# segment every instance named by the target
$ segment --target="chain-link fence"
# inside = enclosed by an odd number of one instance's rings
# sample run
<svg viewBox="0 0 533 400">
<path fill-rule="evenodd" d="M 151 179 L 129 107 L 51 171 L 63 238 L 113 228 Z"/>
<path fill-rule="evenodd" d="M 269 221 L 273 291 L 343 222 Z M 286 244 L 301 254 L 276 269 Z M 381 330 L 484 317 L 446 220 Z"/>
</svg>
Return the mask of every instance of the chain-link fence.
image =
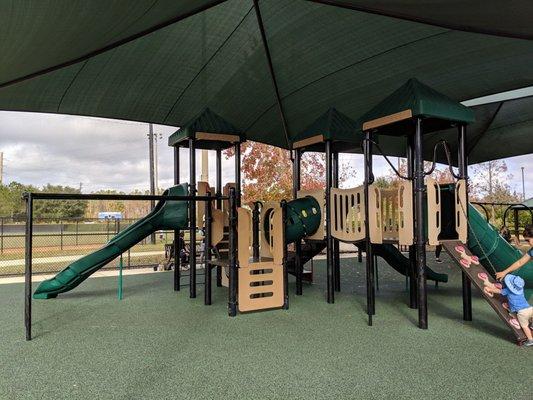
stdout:
<svg viewBox="0 0 533 400">
<path fill-rule="evenodd" d="M 32 261 L 34 273 L 52 273 L 61 270 L 77 259 L 100 248 L 114 236 L 139 219 L 104 220 L 98 219 L 56 218 L 52 219 L 43 218 L 33 220 L 33 244 Z M 0 217 L 0 276 L 24 274 L 25 238 L 25 218 Z M 175 237 L 173 231 L 159 231 L 152 235 L 147 237 L 123 254 L 123 266 L 127 268 L 156 266 L 166 262 L 165 245 L 170 245 Z M 117 259 L 108 264 L 104 268 L 116 268 Z"/>
</svg>

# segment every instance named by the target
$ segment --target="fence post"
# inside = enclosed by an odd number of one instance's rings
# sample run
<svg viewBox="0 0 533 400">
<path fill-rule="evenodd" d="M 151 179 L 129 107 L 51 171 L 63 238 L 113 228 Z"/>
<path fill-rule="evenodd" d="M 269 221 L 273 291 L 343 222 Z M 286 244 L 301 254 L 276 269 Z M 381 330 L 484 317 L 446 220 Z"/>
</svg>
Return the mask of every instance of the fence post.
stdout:
<svg viewBox="0 0 533 400">
<path fill-rule="evenodd" d="M 109 240 L 109 219 L 106 219 L 106 239 L 108 243 Z"/>
<path fill-rule="evenodd" d="M 59 224 L 60 222 L 60 250 L 63 250 L 63 223 L 60 219 Z"/>
<path fill-rule="evenodd" d="M 4 244 L 4 217 L 0 217 L 0 254 L 3 254 Z"/>
<path fill-rule="evenodd" d="M 76 226 L 75 239 L 75 243 L 77 247 L 79 243 L 79 237 L 78 239 L 79 231 L 79 222 L 80 221 L 76 220 Z"/>
</svg>

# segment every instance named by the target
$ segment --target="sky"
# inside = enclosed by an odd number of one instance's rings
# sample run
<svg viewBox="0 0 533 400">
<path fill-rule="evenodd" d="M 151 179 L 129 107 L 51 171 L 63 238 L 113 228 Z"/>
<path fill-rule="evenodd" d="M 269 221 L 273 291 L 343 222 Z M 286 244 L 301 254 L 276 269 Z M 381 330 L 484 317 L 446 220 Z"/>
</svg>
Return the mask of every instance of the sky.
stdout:
<svg viewBox="0 0 533 400">
<path fill-rule="evenodd" d="M 0 152 L 4 152 L 4 167 L 3 182 L 7 184 L 12 181 L 40 186 L 48 183 L 76 187 L 81 186 L 84 194 L 108 188 L 130 193 L 133 189 L 147 190 L 149 186 L 148 124 L 143 123 L 97 118 L 64 115 L 0 111 Z M 175 127 L 154 125 L 154 131 L 157 135 L 159 188 L 171 187 L 173 180 L 173 150 L 167 144 L 168 136 L 175 131 Z M 528 185 L 527 174 L 533 172 L 533 154 L 506 159 L 509 174 L 513 177 L 508 181 L 513 190 L 522 193 L 521 167 L 526 171 L 526 198 L 533 196 L 533 185 Z M 533 94 L 533 87 L 467 101 L 468 106 Z M 358 173 L 343 186 L 352 187 L 361 184 L 363 176 L 362 169 L 362 157 L 358 155 L 341 155 L 339 162 L 352 164 Z M 181 182 L 188 181 L 188 150 L 181 149 Z M 389 169 L 382 157 L 375 157 L 374 170 L 377 177 L 389 174 Z M 223 160 L 223 182 L 233 181 L 233 160 Z M 215 170 L 214 152 L 210 152 L 210 183 L 214 185 Z M 200 175 L 200 154 L 197 158 L 197 171 Z"/>
</svg>

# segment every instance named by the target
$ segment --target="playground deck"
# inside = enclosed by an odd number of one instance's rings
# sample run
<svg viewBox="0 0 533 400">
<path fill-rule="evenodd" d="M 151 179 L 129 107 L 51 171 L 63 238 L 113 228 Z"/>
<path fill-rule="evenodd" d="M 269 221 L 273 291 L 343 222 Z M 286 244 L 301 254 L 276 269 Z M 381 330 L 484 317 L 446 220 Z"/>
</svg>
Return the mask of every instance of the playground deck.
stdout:
<svg viewBox="0 0 533 400">
<path fill-rule="evenodd" d="M 117 301 L 115 277 L 89 279 L 73 292 L 63 294 L 56 300 L 34 301 L 34 341 L 25 342 L 22 318 L 23 284 L 2 285 L 0 292 L 0 324 L 2 331 L 0 348 L 0 397 L 4 399 L 63 398 L 75 399 L 98 398 L 130 399 L 135 398 L 239 398 L 398 398 L 494 398 L 511 395 L 515 400 L 530 398 L 531 350 L 513 345 L 508 329 L 476 292 L 473 299 L 474 322 L 462 322 L 460 271 L 449 262 L 430 266 L 437 271 L 450 273 L 450 282 L 429 290 L 429 331 L 416 328 L 417 312 L 406 307 L 405 279 L 380 261 L 375 327 L 367 327 L 364 310 L 364 267 L 354 259 L 341 259 L 343 293 L 337 295 L 335 306 L 324 302 L 324 261 L 315 261 L 315 271 L 319 282 L 312 287 L 304 286 L 304 297 L 290 296 L 290 309 L 226 317 L 227 290 L 214 289 L 213 306 L 204 306 L 201 289 L 196 300 L 188 299 L 188 289 L 177 295 L 172 289 L 171 272 L 124 276 L 124 301 Z"/>
</svg>

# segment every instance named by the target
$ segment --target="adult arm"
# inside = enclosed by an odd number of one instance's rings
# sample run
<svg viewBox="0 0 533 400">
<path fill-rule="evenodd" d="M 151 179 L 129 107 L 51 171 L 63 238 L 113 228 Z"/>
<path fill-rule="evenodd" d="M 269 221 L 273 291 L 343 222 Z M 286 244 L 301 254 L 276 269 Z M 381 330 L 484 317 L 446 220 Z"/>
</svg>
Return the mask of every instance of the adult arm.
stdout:
<svg viewBox="0 0 533 400">
<path fill-rule="evenodd" d="M 503 279 L 506 275 L 521 268 L 523 266 L 528 262 L 530 261 L 531 257 L 528 253 L 526 253 L 518 260 L 509 266 L 509 267 L 502 271 L 496 273 L 496 278 L 499 280 Z"/>
</svg>

